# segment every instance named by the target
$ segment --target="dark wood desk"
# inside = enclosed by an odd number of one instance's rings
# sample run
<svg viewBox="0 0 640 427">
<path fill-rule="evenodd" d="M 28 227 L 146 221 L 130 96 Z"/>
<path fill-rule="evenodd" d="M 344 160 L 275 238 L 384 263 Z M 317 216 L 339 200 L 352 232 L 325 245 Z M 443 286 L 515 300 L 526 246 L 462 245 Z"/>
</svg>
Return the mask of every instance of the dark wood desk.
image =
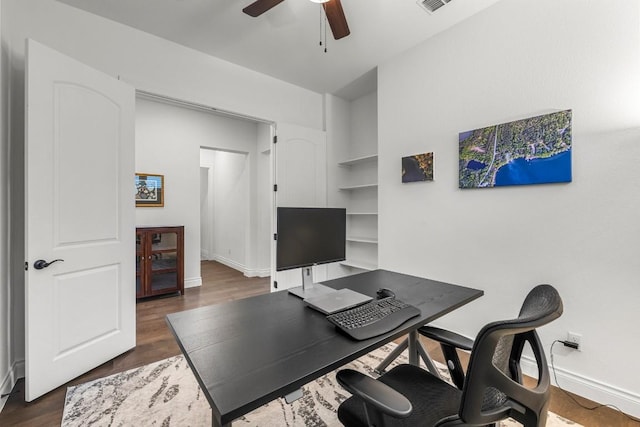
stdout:
<svg viewBox="0 0 640 427">
<path fill-rule="evenodd" d="M 213 426 L 228 425 L 233 420 L 273 400 L 293 392 L 313 380 L 391 341 L 415 330 L 419 327 L 474 300 L 483 295 L 483 291 L 383 270 L 378 270 L 323 282 L 334 289 L 348 288 L 375 297 L 377 290 L 384 287 L 394 291 L 397 298 L 421 308 L 421 316 L 413 318 L 392 332 L 363 341 L 356 341 L 340 333 L 326 320 L 324 315 L 305 306 L 300 298 L 283 291 L 171 314 L 167 316 L 167 322 L 190 366 L 212 409 Z"/>
</svg>

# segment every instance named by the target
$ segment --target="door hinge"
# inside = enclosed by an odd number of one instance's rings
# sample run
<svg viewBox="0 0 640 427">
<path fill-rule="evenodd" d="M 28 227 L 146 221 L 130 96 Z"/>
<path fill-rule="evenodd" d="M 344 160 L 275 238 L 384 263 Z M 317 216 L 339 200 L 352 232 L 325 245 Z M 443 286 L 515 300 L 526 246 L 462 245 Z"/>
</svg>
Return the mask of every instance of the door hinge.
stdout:
<svg viewBox="0 0 640 427">
<path fill-rule="evenodd" d="M 25 262 L 24 268 L 26 272 L 27 270 L 28 272 L 28 262 Z"/>
<path fill-rule="evenodd" d="M 278 142 L 278 138 L 277 135 L 274 135 L 273 138 L 273 144 L 276 144 Z"/>
<path fill-rule="evenodd" d="M 273 282 L 274 288 L 276 288 L 277 290 L 278 286 L 278 282 L 276 281 Z"/>
<path fill-rule="evenodd" d="M 275 238 L 273 239 L 277 241 L 277 233 L 274 233 L 273 237 Z"/>
<path fill-rule="evenodd" d="M 274 192 L 277 192 L 278 191 L 278 187 L 277 184 L 274 184 L 273 189 Z"/>
</svg>

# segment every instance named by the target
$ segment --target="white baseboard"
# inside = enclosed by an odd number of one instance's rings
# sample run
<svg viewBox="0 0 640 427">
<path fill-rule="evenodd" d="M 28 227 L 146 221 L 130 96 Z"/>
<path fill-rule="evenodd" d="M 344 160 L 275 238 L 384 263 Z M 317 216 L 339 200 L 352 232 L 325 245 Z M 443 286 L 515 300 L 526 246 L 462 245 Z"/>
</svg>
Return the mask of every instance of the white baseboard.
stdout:
<svg viewBox="0 0 640 427">
<path fill-rule="evenodd" d="M 6 374 L 3 380 L 0 384 L 0 395 L 5 395 L 10 393 L 15 385 L 15 382 L 13 376 L 13 370 L 9 370 Z M 4 397 L 0 398 L 0 412 L 1 412 L 5 404 L 8 399 L 8 395 Z"/>
<path fill-rule="evenodd" d="M 635 394 L 608 384 L 576 374 L 565 369 L 556 367 L 554 376 L 553 369 L 550 363 L 549 367 L 551 378 L 551 382 L 555 386 L 601 404 L 612 405 L 625 413 L 636 417 L 640 417 L 640 395 Z M 522 368 L 524 374 L 533 377 L 537 377 L 537 368 L 532 358 L 523 356 L 521 364 Z"/>
<path fill-rule="evenodd" d="M 14 364 L 13 370 L 16 381 L 20 378 L 24 378 L 25 376 L 25 359 L 17 361 Z"/>
<path fill-rule="evenodd" d="M 10 370 L 6 374 L 1 383 L 0 384 L 0 395 L 4 395 L 10 393 L 13 389 L 19 378 L 24 378 L 25 366 L 24 360 L 20 360 L 13 363 Z M 9 396 L 0 399 L 0 412 L 1 412 Z"/>
<path fill-rule="evenodd" d="M 245 266 L 233 260 L 218 255 L 214 255 L 211 259 L 215 261 L 225 265 L 236 270 L 240 271 L 244 274 L 245 270 Z"/>
<path fill-rule="evenodd" d="M 249 269 L 244 265 L 237 262 L 233 260 L 228 259 L 222 256 L 215 256 L 211 259 L 229 267 L 239 271 L 243 273 L 247 277 L 266 277 L 270 275 L 270 269 Z"/>
<path fill-rule="evenodd" d="M 253 270 L 248 270 L 244 272 L 245 276 L 250 277 L 261 277 L 261 278 L 265 277 L 269 277 L 271 273 L 269 269 L 251 269 Z"/>
<path fill-rule="evenodd" d="M 194 278 L 189 278 L 184 280 L 184 286 L 185 290 L 187 288 L 198 287 L 202 285 L 202 279 L 201 277 L 198 277 Z"/>
</svg>

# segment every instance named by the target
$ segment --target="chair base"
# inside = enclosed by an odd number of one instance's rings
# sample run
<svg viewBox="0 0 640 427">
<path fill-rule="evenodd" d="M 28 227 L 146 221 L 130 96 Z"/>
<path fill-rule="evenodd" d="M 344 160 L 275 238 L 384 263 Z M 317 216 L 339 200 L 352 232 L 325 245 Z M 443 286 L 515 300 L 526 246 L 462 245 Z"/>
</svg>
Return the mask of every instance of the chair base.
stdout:
<svg viewBox="0 0 640 427">
<path fill-rule="evenodd" d="M 397 359 L 404 350 L 409 349 L 409 364 L 419 366 L 419 358 L 422 359 L 428 371 L 430 372 L 438 378 L 442 379 L 440 374 L 433 361 L 419 341 L 418 333 L 414 331 L 393 350 L 374 370 L 376 374 L 381 375 L 385 373 L 388 366 L 396 359 Z"/>
</svg>

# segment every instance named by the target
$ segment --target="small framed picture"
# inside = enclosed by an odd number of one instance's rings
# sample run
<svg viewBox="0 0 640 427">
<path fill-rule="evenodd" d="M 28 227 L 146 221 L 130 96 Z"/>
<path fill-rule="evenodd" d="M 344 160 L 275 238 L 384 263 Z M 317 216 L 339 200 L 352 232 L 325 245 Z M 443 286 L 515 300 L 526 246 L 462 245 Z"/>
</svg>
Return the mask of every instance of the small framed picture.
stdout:
<svg viewBox="0 0 640 427">
<path fill-rule="evenodd" d="M 433 154 L 431 151 L 430 153 L 426 153 L 409 156 L 402 158 L 402 183 L 424 181 L 433 181 Z"/>
<path fill-rule="evenodd" d="M 135 197 L 136 207 L 164 207 L 164 175 L 151 174 L 135 173 Z"/>
</svg>

